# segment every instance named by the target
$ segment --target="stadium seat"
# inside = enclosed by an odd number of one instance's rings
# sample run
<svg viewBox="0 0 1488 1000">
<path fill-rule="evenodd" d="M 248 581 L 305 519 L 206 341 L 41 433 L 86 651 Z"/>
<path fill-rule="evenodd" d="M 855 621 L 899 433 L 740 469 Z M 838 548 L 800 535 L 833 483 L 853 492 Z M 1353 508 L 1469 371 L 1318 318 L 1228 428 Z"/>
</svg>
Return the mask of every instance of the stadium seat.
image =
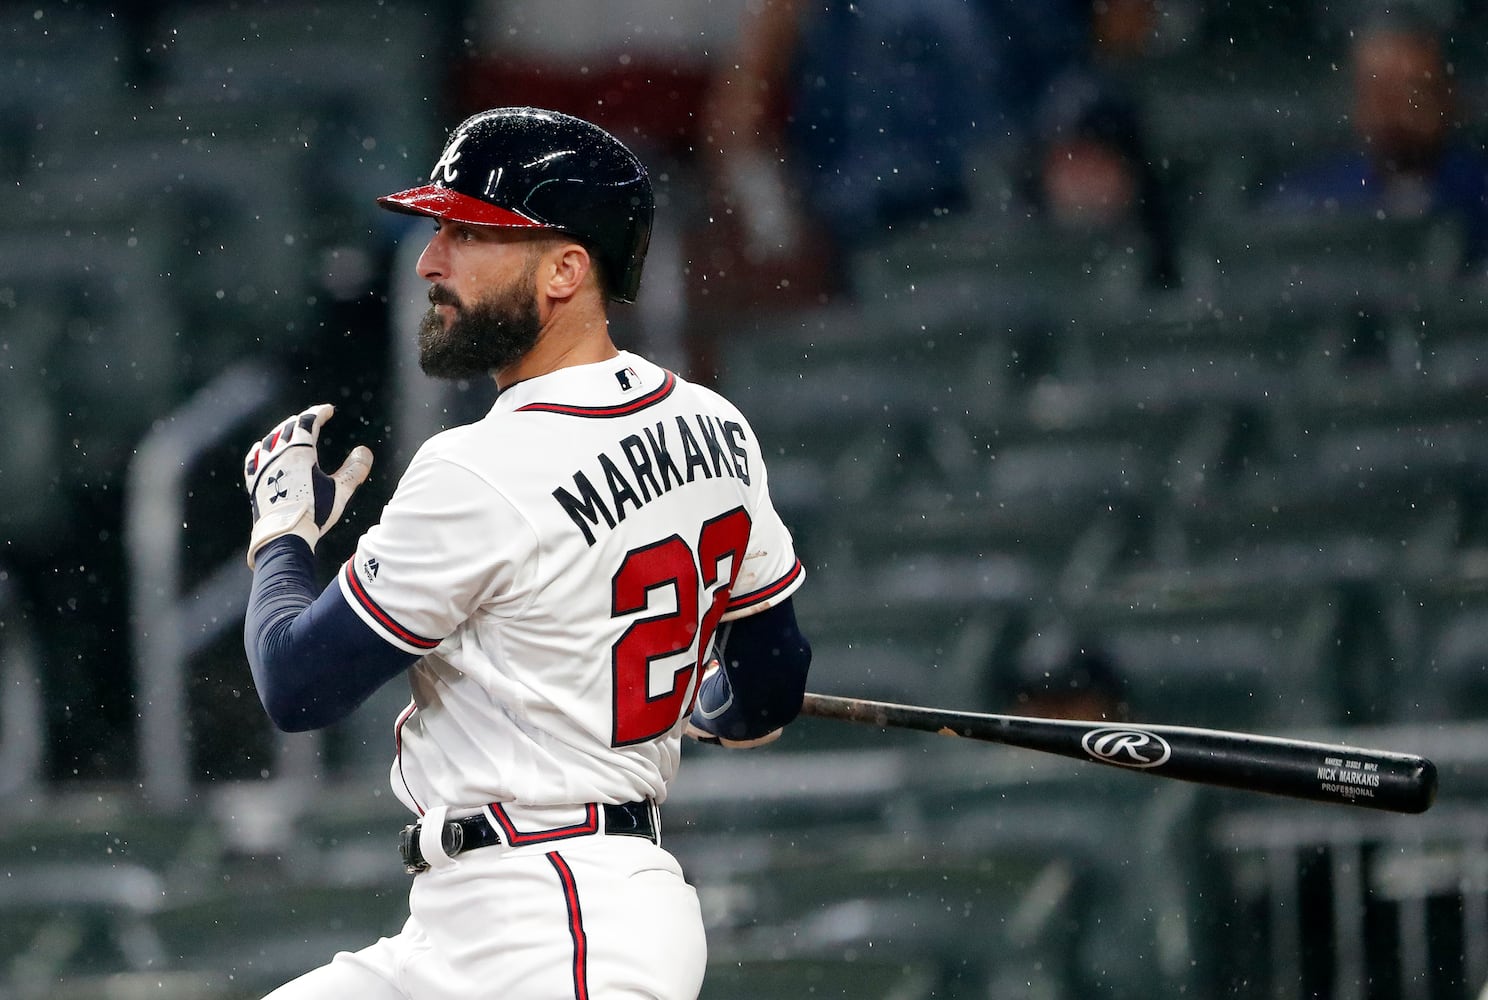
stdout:
<svg viewBox="0 0 1488 1000">
<path fill-rule="evenodd" d="M 1185 274 L 1191 275 L 1191 291 L 1230 314 L 1255 309 L 1287 311 L 1340 302 L 1390 302 L 1448 289 L 1455 279 L 1461 236 L 1454 225 L 1433 218 L 1377 219 L 1372 216 L 1271 214 L 1243 209 L 1209 221 L 1190 238 L 1191 255 Z"/>
</svg>

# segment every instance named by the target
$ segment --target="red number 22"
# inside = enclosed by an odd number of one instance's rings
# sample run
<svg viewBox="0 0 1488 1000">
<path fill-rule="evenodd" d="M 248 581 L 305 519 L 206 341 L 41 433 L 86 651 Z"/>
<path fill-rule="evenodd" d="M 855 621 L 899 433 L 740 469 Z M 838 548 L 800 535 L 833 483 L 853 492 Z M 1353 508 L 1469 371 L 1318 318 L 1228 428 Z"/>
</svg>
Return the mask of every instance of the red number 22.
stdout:
<svg viewBox="0 0 1488 1000">
<path fill-rule="evenodd" d="M 651 608 L 653 593 L 669 588 L 675 595 L 675 607 L 633 622 L 612 648 L 614 702 L 613 746 L 622 746 L 650 740 L 667 732 L 691 709 L 694 675 L 709 650 L 714 632 L 725 609 L 747 545 L 751 520 L 741 507 L 703 524 L 695 553 L 677 534 L 629 553 L 612 580 L 612 614 L 618 618 Z M 692 652 L 678 667 L 671 667 L 671 688 L 652 695 L 653 664 L 667 670 L 666 660 Z"/>
</svg>

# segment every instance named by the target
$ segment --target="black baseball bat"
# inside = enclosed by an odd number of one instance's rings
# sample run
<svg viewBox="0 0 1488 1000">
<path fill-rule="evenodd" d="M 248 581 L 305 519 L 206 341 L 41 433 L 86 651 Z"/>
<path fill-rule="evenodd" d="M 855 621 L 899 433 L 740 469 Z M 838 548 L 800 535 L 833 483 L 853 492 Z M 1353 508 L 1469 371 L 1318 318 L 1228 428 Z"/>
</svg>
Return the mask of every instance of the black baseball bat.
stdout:
<svg viewBox="0 0 1488 1000">
<path fill-rule="evenodd" d="M 1401 813 L 1422 813 L 1434 802 L 1437 785 L 1437 767 L 1425 757 L 1395 752 L 1193 727 L 1099 722 L 974 713 L 810 693 L 806 694 L 801 714 L 886 727 L 911 729 L 1019 747 L 1197 783 Z"/>
</svg>

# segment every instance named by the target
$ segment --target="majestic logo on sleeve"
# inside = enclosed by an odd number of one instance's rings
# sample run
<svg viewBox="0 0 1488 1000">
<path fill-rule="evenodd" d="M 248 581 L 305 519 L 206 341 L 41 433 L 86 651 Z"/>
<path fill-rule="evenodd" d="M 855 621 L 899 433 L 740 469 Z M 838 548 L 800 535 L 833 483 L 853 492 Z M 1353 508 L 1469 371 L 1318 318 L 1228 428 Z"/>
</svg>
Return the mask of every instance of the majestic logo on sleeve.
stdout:
<svg viewBox="0 0 1488 1000">
<path fill-rule="evenodd" d="M 1171 748 L 1161 736 L 1149 731 L 1132 728 L 1101 728 L 1088 731 L 1082 739 L 1082 747 L 1090 757 L 1098 761 L 1119 766 L 1135 768 L 1148 768 L 1160 766 L 1171 757 Z"/>
</svg>

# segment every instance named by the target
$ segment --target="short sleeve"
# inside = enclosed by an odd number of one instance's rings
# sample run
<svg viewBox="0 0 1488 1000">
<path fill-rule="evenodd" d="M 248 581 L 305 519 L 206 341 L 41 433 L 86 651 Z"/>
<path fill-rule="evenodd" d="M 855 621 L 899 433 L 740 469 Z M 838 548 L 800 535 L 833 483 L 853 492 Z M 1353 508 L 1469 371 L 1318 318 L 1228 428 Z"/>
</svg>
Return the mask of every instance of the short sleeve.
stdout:
<svg viewBox="0 0 1488 1000">
<path fill-rule="evenodd" d="M 441 457 L 417 455 L 376 524 L 361 537 L 355 555 L 342 569 L 338 580 L 348 601 L 365 622 L 394 645 L 413 653 L 429 652 L 482 607 L 499 614 L 516 609 L 524 599 L 522 580 L 531 570 L 537 549 L 535 534 L 502 493 L 471 470 Z"/>
<path fill-rule="evenodd" d="M 752 496 L 751 527 L 749 545 L 733 587 L 723 621 L 746 617 L 778 604 L 793 593 L 805 580 L 805 570 L 796 553 L 792 536 L 770 500 L 765 465 L 752 429 L 744 423 L 754 474 L 748 487 Z"/>
</svg>

